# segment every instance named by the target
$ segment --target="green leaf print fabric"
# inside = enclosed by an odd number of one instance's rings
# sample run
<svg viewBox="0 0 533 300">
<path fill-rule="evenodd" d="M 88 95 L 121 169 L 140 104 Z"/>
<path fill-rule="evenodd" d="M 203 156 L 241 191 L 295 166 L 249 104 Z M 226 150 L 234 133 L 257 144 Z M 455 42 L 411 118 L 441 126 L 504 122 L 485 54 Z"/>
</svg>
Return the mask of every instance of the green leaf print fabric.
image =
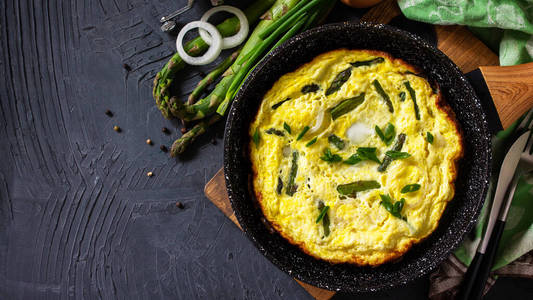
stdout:
<svg viewBox="0 0 533 300">
<path fill-rule="evenodd" d="M 472 27 L 472 31 L 485 41 L 498 37 L 500 46 L 496 49 L 499 54 L 501 65 L 514 65 L 533 61 L 533 0 L 415 0 L 399 0 L 398 3 L 403 13 L 407 18 L 428 23 L 445 25 L 458 24 Z"/>
</svg>

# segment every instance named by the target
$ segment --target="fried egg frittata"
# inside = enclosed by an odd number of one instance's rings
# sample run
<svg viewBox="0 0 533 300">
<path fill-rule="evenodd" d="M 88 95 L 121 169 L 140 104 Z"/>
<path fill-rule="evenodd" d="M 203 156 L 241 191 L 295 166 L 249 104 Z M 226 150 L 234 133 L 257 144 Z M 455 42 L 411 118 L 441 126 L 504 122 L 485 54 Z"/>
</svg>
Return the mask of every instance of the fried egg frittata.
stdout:
<svg viewBox="0 0 533 300">
<path fill-rule="evenodd" d="M 431 84 L 410 65 L 385 53 L 376 51 L 340 49 L 322 54 L 293 72 L 283 75 L 264 96 L 259 111 L 249 129 L 250 141 L 249 154 L 253 170 L 253 189 L 265 217 L 282 236 L 311 256 L 334 263 L 347 263 L 376 266 L 399 258 L 414 244 L 420 242 L 434 231 L 447 204 L 454 196 L 457 163 L 463 154 L 461 133 L 453 112 L 445 102 L 438 88 Z"/>
</svg>

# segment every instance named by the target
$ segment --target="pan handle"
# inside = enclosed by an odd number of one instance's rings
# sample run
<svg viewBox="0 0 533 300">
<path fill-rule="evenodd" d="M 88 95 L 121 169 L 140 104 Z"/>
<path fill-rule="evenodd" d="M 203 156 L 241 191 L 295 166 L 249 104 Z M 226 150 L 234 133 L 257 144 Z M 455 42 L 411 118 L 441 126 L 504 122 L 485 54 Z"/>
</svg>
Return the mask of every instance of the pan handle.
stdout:
<svg viewBox="0 0 533 300">
<path fill-rule="evenodd" d="M 533 63 L 511 66 L 483 66 L 479 68 L 484 78 L 503 126 L 506 129 L 515 121 L 533 106 Z"/>
</svg>

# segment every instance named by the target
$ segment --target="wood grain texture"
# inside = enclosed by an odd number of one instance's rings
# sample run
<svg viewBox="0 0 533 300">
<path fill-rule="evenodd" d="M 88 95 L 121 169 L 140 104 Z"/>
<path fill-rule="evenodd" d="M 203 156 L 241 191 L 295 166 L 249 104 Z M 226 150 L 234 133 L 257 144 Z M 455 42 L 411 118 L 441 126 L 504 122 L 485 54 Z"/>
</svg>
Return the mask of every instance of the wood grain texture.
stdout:
<svg viewBox="0 0 533 300">
<path fill-rule="evenodd" d="M 480 68 L 497 110 L 504 128 L 508 127 L 527 111 L 533 107 L 533 63 L 519 65 L 499 67 L 495 66 L 484 66 Z"/>
<path fill-rule="evenodd" d="M 463 73 L 467 73 L 476 69 L 480 66 L 495 66 L 499 65 L 499 59 L 497 55 L 471 33 L 466 27 L 457 25 L 450 25 L 446 26 L 438 25 L 435 28 L 437 34 L 438 44 L 438 48 L 443 52 L 460 68 Z"/>
<path fill-rule="evenodd" d="M 437 47 L 443 52 L 465 73 L 469 72 L 476 69 L 480 66 L 492 66 L 499 65 L 499 60 L 497 55 L 471 33 L 465 26 L 453 25 L 434 25 L 437 36 Z M 375 6 L 366 13 L 361 19 L 362 21 L 387 24 L 394 18 L 402 14 L 398 6 L 397 1 L 393 0 L 386 0 Z"/>
<path fill-rule="evenodd" d="M 242 230 L 242 229 L 236 218 L 235 214 L 232 208 L 229 200 L 226 188 L 224 174 L 223 169 L 220 169 L 206 185 L 204 191 L 206 197 L 218 207 L 224 214 L 227 217 L 236 225 Z"/>
</svg>

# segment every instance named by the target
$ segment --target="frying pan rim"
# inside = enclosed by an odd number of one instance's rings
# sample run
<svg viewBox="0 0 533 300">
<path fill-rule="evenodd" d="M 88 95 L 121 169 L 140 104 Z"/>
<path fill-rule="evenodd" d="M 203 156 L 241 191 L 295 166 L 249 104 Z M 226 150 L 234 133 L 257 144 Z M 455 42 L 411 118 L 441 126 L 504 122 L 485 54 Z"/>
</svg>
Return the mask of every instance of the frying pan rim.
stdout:
<svg viewBox="0 0 533 300">
<path fill-rule="evenodd" d="M 228 196 L 235 215 L 242 229 L 258 250 L 278 268 L 287 274 L 301 281 L 320 288 L 336 291 L 359 292 L 371 292 L 385 290 L 404 285 L 430 273 L 448 257 L 459 245 L 474 226 L 480 213 L 488 188 L 492 162 L 492 151 L 489 144 L 486 163 L 479 168 L 484 168 L 485 181 L 482 187 L 482 193 L 471 214 L 464 220 L 467 224 L 459 235 L 461 238 L 453 239 L 450 246 L 443 255 L 425 265 L 426 269 L 422 272 L 418 272 L 404 282 L 386 283 L 370 286 L 348 286 L 344 283 L 328 285 L 317 278 L 307 277 L 284 266 L 272 253 L 268 252 L 248 229 L 247 224 L 240 210 L 236 207 L 233 184 L 230 175 L 230 163 L 232 146 L 228 142 L 232 133 L 234 118 L 240 105 L 239 101 L 251 80 L 255 79 L 265 65 L 272 63 L 279 52 L 283 52 L 287 48 L 292 47 L 313 35 L 332 30 L 357 30 L 374 28 L 387 31 L 404 36 L 408 39 L 414 41 L 445 64 L 445 68 L 457 74 L 470 90 L 473 97 L 469 101 L 484 113 L 478 116 L 481 120 L 485 134 L 480 134 L 483 140 L 487 140 L 490 144 L 490 136 L 486 114 L 481 107 L 481 102 L 468 81 L 456 65 L 441 51 L 424 40 L 409 32 L 387 25 L 362 22 L 339 22 L 326 24 L 301 33 L 290 39 L 266 55 L 250 74 L 245 81 L 237 94 L 229 112 L 224 134 L 224 175 Z M 243 141 L 241 148 L 247 148 Z"/>
</svg>

